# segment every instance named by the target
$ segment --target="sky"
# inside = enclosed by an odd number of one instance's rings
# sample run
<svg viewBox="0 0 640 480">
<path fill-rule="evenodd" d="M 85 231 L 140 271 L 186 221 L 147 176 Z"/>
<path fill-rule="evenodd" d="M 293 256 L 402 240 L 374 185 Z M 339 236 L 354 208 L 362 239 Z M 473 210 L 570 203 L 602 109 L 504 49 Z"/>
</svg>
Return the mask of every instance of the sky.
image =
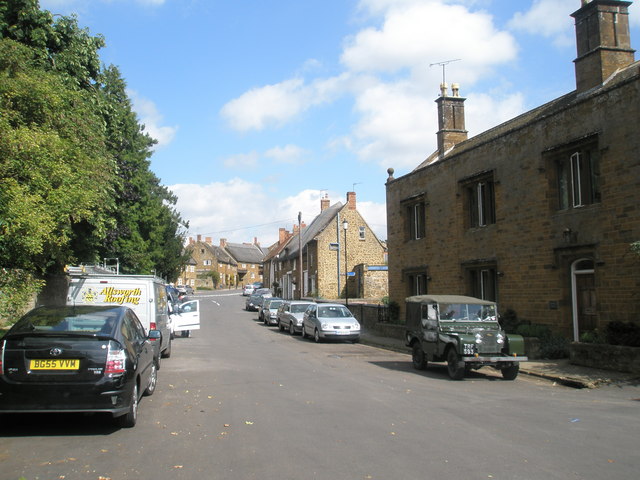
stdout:
<svg viewBox="0 0 640 480">
<path fill-rule="evenodd" d="M 215 245 L 222 238 L 235 243 L 258 241 L 265 248 L 277 241 L 279 227 L 291 231 L 301 211 L 303 222 L 309 223 L 320 213 L 320 200 L 325 194 L 332 203 L 346 201 L 346 192 L 356 191 L 358 209 L 379 239 L 386 240 L 385 184 L 389 167 L 397 178 L 410 172 L 436 149 L 437 115 L 435 102 L 444 76 L 447 83 L 458 83 L 465 102 L 466 127 L 471 137 L 575 89 L 574 64 L 576 53 L 573 13 L 580 8 L 581 0 L 39 0 L 42 8 L 61 15 L 76 14 L 80 26 L 105 37 L 106 47 L 100 51 L 102 63 L 119 67 L 140 122 L 157 142 L 150 160 L 152 170 L 177 197 L 177 209 L 188 224 L 186 237 L 211 237 Z M 630 7 L 632 48 L 640 49 L 640 1 Z"/>
</svg>

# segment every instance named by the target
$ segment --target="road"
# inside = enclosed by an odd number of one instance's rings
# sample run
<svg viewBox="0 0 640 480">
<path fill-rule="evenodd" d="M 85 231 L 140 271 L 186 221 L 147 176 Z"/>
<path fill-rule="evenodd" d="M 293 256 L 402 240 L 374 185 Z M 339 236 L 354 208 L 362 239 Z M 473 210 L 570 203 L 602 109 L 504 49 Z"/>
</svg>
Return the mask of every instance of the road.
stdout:
<svg viewBox="0 0 640 480">
<path fill-rule="evenodd" d="M 333 480 L 444 479 L 636 479 L 639 461 L 640 393 L 639 387 L 608 387 L 592 390 L 576 390 L 522 374 L 515 382 L 503 381 L 498 373 L 480 371 L 459 382 L 450 381 L 443 365 L 419 373 L 411 368 L 410 356 L 360 344 L 338 343 L 316 344 L 257 323 L 257 314 L 243 311 L 244 298 L 236 291 L 200 294 L 203 327 L 190 338 L 175 338 L 172 357 L 163 359 L 156 394 L 141 400 L 138 423 L 134 429 L 116 429 L 108 418 L 94 415 L 25 415 L 0 417 L 0 480 L 111 479 Z"/>
</svg>

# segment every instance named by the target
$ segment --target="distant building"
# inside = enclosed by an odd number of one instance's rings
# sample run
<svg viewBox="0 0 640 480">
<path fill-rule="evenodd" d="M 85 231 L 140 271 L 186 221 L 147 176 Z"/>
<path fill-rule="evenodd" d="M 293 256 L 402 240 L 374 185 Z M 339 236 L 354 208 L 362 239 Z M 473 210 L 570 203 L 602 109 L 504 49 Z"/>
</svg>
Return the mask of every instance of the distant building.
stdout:
<svg viewBox="0 0 640 480">
<path fill-rule="evenodd" d="M 520 319 L 547 325 L 570 338 L 578 339 L 581 333 L 604 328 L 609 321 L 640 321 L 640 263 L 629 247 L 640 238 L 640 67 L 630 46 L 628 11 L 629 1 L 592 0 L 572 14 L 576 22 L 577 56 L 575 62 L 576 90 L 472 138 L 466 138 L 464 102 L 455 83 L 450 94 L 446 84 L 436 102 L 439 122 L 438 150 L 408 174 L 396 179 L 391 168 L 386 185 L 389 259 L 389 286 L 391 299 L 403 306 L 405 296 L 427 293 L 466 294 L 498 301 L 501 311 L 513 309 Z"/>
<path fill-rule="evenodd" d="M 281 228 L 280 239 L 267 256 L 264 270 L 269 272 L 270 283 L 276 282 L 283 298 L 297 298 L 309 296 L 334 299 L 349 296 L 353 298 L 362 296 L 368 290 L 373 296 L 382 297 L 387 295 L 386 282 L 385 245 L 375 235 L 357 209 L 355 192 L 347 192 L 347 204 L 337 203 L 332 206 L 326 196 L 321 199 L 321 211 L 308 226 L 303 223 L 300 232 L 296 224 L 292 234 Z M 358 271 L 364 273 L 356 275 L 355 268 L 361 264 L 366 266 L 372 265 L 385 267 L 369 273 L 367 267 L 361 267 Z M 371 281 L 374 276 L 384 278 L 379 281 Z M 348 229 L 343 229 L 346 220 Z M 302 284 L 298 281 L 302 273 Z"/>
</svg>

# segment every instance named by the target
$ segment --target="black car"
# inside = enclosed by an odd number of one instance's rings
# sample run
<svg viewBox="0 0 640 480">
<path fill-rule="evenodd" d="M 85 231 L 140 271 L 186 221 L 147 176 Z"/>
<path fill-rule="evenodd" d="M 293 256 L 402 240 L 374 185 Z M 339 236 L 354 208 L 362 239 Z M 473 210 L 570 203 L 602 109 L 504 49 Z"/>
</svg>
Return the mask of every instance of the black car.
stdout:
<svg viewBox="0 0 640 480">
<path fill-rule="evenodd" d="M 26 314 L 0 339 L 0 413 L 65 412 L 103 412 L 111 414 L 122 427 L 132 427 L 136 424 L 139 399 L 143 395 L 153 395 L 157 384 L 158 358 L 151 340 L 160 338 L 160 331 L 150 330 L 148 337 L 133 310 L 123 306 L 61 306 L 57 307 L 39 307 Z"/>
</svg>

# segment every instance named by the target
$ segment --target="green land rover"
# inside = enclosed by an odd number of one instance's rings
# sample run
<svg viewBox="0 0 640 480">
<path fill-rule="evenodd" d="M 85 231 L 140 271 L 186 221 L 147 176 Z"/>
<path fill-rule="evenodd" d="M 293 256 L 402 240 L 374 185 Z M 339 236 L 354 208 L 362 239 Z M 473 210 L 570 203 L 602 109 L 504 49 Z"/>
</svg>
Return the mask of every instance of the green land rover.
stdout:
<svg viewBox="0 0 640 480">
<path fill-rule="evenodd" d="M 421 370 L 427 367 L 428 362 L 446 362 L 449 376 L 455 380 L 462 380 L 466 372 L 488 366 L 500 370 L 505 380 L 515 380 L 519 371 L 519 362 L 529 360 L 524 354 L 524 338 L 519 335 L 507 335 L 499 325 L 496 303 L 467 296 L 453 295 L 421 295 L 406 298 L 406 345 L 411 347 L 413 364 L 416 369 Z"/>
</svg>

